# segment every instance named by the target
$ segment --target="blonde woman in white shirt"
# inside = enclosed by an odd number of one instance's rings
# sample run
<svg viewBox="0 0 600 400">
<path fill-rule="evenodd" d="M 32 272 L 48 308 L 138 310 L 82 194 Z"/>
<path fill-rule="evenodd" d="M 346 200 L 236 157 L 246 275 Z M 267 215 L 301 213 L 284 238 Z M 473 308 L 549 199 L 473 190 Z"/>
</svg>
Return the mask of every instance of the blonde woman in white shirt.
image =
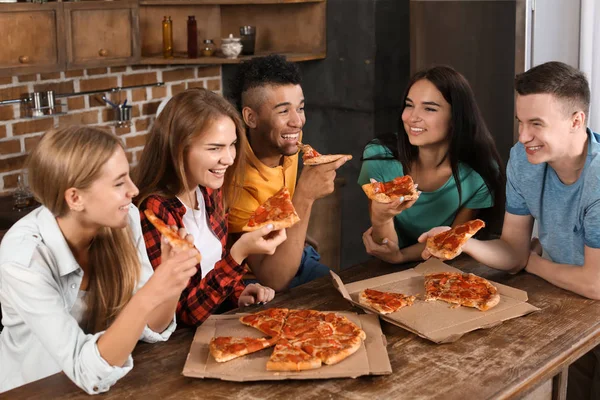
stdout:
<svg viewBox="0 0 600 400">
<path fill-rule="evenodd" d="M 138 190 L 129 177 L 129 166 L 121 143 L 115 135 L 93 127 L 72 127 L 48 132 L 31 154 L 28 165 L 30 186 L 42 206 L 17 222 L 7 233 L 0 246 L 0 301 L 2 308 L 4 330 L 0 333 L 0 393 L 62 371 L 76 384 L 90 394 L 104 392 L 133 367 L 131 353 L 139 339 L 150 342 L 166 341 L 175 328 L 174 314 L 179 296 L 196 269 L 195 250 L 176 253 L 164 242 L 162 263 L 154 273 L 149 263 L 141 230 L 138 210 L 131 203 Z"/>
</svg>

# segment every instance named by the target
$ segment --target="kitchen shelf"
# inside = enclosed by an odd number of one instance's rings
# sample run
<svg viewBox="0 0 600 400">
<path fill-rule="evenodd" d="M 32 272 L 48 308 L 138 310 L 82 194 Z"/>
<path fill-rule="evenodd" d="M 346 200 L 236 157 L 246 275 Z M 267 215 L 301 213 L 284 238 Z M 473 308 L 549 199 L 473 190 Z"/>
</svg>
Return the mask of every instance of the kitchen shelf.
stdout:
<svg viewBox="0 0 600 400">
<path fill-rule="evenodd" d="M 247 56 L 240 56 L 235 59 L 230 59 L 222 57 L 200 57 L 193 59 L 189 59 L 185 54 L 176 55 L 172 58 L 166 59 L 159 55 L 152 57 L 142 57 L 140 61 L 140 65 L 175 65 L 188 64 L 201 65 L 224 64 L 237 64 L 255 57 L 265 56 L 273 53 L 264 53 Z M 288 61 L 297 62 L 323 59 L 326 57 L 326 53 L 277 53 L 286 57 Z"/>
<path fill-rule="evenodd" d="M 180 5 L 254 5 L 277 4 L 289 4 L 312 3 L 321 3 L 327 0 L 140 0 L 139 3 L 142 6 L 157 6 Z"/>
</svg>

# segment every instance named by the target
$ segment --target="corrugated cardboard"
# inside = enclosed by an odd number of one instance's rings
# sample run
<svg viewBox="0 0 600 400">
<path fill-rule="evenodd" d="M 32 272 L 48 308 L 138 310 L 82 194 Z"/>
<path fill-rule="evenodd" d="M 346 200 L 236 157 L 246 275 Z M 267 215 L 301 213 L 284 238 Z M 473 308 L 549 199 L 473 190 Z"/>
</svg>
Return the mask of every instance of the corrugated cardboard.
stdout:
<svg viewBox="0 0 600 400">
<path fill-rule="evenodd" d="M 529 314 L 540 309 L 527 303 L 527 292 L 493 282 L 498 289 L 501 298 L 498 305 L 487 311 L 483 312 L 474 308 L 466 307 L 452 308 L 451 304 L 441 301 L 426 302 L 417 300 L 412 306 L 404 308 L 394 313 L 384 315 L 380 314 L 380 318 L 425 338 L 437 343 L 447 343 L 456 341 L 465 333 L 478 329 L 494 327 L 506 320 Z M 379 312 L 358 302 L 358 293 L 367 288 L 383 291 L 397 292 L 409 295 L 414 295 L 421 300 L 425 298 L 424 275 L 436 272 L 463 272 L 433 258 L 412 269 L 360 281 L 345 285 L 337 274 L 331 272 L 334 284 L 343 297 L 354 305 L 374 314 L 379 314 Z"/>
<path fill-rule="evenodd" d="M 300 379 L 355 378 L 362 375 L 389 375 L 392 371 L 386 348 L 386 343 L 377 315 L 360 315 L 348 312 L 335 312 L 347 317 L 363 329 L 367 337 L 358 351 L 346 359 L 335 365 L 325 365 L 319 369 L 295 372 L 278 372 L 266 370 L 266 364 L 272 353 L 273 347 L 223 363 L 216 362 L 209 352 L 209 343 L 212 337 L 219 336 L 250 337 L 265 337 L 260 331 L 244 325 L 239 322 L 240 316 L 247 314 L 225 315 L 213 315 L 197 328 L 183 371 L 184 376 L 200 378 L 215 378 L 230 381 L 256 381 L 271 380 Z"/>
</svg>

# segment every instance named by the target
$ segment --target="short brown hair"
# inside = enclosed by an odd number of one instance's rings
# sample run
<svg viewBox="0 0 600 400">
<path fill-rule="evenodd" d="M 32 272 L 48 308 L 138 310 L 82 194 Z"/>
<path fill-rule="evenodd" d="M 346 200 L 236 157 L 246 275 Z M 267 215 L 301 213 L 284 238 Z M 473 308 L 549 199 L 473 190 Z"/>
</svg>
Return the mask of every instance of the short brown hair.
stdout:
<svg viewBox="0 0 600 400">
<path fill-rule="evenodd" d="M 551 94 L 564 101 L 566 108 L 566 112 L 570 114 L 576 111 L 582 111 L 588 116 L 591 95 L 588 81 L 584 73 L 562 62 L 552 61 L 537 66 L 527 71 L 516 76 L 515 81 L 515 89 L 519 95 L 542 94 Z"/>
</svg>

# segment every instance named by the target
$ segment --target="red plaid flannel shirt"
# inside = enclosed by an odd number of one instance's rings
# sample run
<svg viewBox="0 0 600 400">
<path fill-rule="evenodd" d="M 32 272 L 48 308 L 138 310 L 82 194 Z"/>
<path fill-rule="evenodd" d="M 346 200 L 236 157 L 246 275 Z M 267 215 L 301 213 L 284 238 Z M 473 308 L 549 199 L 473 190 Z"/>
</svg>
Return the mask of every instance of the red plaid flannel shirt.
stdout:
<svg viewBox="0 0 600 400">
<path fill-rule="evenodd" d="M 221 190 L 212 190 L 200 186 L 203 196 L 211 228 L 222 244 L 222 259 L 215 264 L 214 269 L 202 278 L 200 263 L 197 267 L 198 271 L 190 280 L 186 288 L 182 293 L 177 306 L 177 316 L 179 320 L 188 325 L 199 325 L 211 315 L 221 304 L 225 299 L 230 298 L 236 304 L 245 287 L 242 281 L 242 277 L 245 272 L 245 267 L 237 263 L 226 249 L 227 233 L 227 216 L 224 212 Z M 156 269 L 161 263 L 161 235 L 145 216 L 143 210 L 148 209 L 152 210 L 156 216 L 167 224 L 183 227 L 182 219 L 187 209 L 177 197 L 169 198 L 153 195 L 146 199 L 140 206 L 141 223 L 148 255 L 153 268 Z"/>
</svg>

